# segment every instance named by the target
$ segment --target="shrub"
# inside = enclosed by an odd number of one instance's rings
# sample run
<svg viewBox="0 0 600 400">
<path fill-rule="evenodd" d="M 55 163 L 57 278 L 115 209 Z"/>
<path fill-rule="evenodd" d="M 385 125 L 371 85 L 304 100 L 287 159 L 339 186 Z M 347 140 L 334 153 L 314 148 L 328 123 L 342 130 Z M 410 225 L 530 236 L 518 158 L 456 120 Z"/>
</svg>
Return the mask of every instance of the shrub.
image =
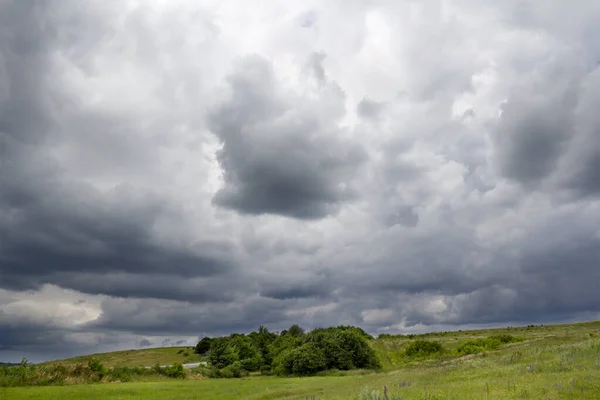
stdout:
<svg viewBox="0 0 600 400">
<path fill-rule="evenodd" d="M 358 368 L 374 369 L 381 366 L 374 350 L 369 346 L 368 337 L 363 331 L 349 327 L 336 327 L 338 328 L 316 329 L 305 335 L 299 346 L 291 346 L 280 351 L 274 359 L 273 364 L 273 371 L 280 375 L 290 374 L 301 375 L 310 375 L 327 370 L 348 370 Z M 274 345 L 278 344 L 277 340 Z"/>
<path fill-rule="evenodd" d="M 246 371 L 242 368 L 241 364 L 238 360 L 230 365 L 220 370 L 220 376 L 224 378 L 239 378 L 239 377 L 247 375 Z"/>
<path fill-rule="evenodd" d="M 327 361 L 324 352 L 313 343 L 308 343 L 291 351 L 288 355 L 291 359 L 291 373 L 298 375 L 309 375 L 327 369 Z"/>
<path fill-rule="evenodd" d="M 427 357 L 432 355 L 441 353 L 443 348 L 441 344 L 436 341 L 416 340 L 407 347 L 406 351 L 406 355 L 411 358 L 422 357 Z"/>
<path fill-rule="evenodd" d="M 491 339 L 495 339 L 499 341 L 503 344 L 518 342 L 522 340 L 511 335 L 509 334 L 498 334 L 488 337 Z"/>
<path fill-rule="evenodd" d="M 289 356 L 293 349 L 286 349 L 282 351 L 274 358 L 273 363 L 272 371 L 278 375 L 292 374 L 293 362 L 293 358 Z"/>
<path fill-rule="evenodd" d="M 472 354 L 476 354 L 484 350 L 483 349 L 483 348 L 479 346 L 472 344 L 466 343 L 462 345 L 457 349 L 458 354 L 461 356 Z"/>
<path fill-rule="evenodd" d="M 174 364 L 169 366 L 162 369 L 162 372 L 165 376 L 173 378 L 185 378 L 186 376 L 186 372 L 182 364 Z"/>
<path fill-rule="evenodd" d="M 517 342 L 521 340 L 509 334 L 498 334 L 485 338 L 473 339 L 466 342 L 460 345 L 457 349 L 457 353 L 462 356 L 470 354 L 476 354 L 482 352 L 486 350 L 496 350 L 502 345 L 508 343 Z"/>
<path fill-rule="evenodd" d="M 219 378 L 221 377 L 220 372 L 218 369 L 212 366 L 200 366 L 191 370 L 194 373 L 199 374 L 207 378 Z"/>
<path fill-rule="evenodd" d="M 158 362 L 152 367 L 152 371 L 153 371 L 158 374 L 162 374 L 162 371 L 163 369 Z"/>
<path fill-rule="evenodd" d="M 118 367 L 114 367 L 107 370 L 107 377 L 112 381 L 128 382 L 136 380 L 136 378 L 140 377 L 147 376 L 154 374 L 154 371 L 151 369 L 140 367 L 134 367 L 120 366 Z"/>
<path fill-rule="evenodd" d="M 96 374 L 99 380 L 101 380 L 106 374 L 106 370 L 103 364 L 97 359 L 92 359 L 88 361 L 88 366 L 91 371 Z"/>
</svg>

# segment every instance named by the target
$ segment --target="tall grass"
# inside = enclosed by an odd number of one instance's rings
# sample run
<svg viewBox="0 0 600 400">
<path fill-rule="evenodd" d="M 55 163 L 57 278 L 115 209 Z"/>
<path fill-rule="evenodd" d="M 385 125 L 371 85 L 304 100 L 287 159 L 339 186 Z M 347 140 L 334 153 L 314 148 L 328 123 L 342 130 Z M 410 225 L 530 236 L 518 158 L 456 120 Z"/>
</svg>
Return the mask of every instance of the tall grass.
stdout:
<svg viewBox="0 0 600 400">
<path fill-rule="evenodd" d="M 60 363 L 39 365 L 29 364 L 25 358 L 19 366 L 0 367 L 0 387 L 35 386 L 41 386 L 75 384 L 80 384 L 100 382 L 128 382 L 146 380 L 159 377 L 174 378 L 186 378 L 186 372 L 181 364 L 164 367 L 156 366 L 152 368 L 122 366 L 110 368 L 105 368 L 100 361 L 94 359 L 85 364 L 81 363 L 72 365 L 58 364 Z"/>
</svg>

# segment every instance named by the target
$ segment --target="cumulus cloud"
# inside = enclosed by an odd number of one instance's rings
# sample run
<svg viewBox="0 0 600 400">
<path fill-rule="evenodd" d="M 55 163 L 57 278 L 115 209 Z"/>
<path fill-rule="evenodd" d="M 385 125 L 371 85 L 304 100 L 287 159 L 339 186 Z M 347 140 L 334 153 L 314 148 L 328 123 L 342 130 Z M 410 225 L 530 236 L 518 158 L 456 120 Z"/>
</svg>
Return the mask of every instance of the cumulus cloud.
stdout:
<svg viewBox="0 0 600 400">
<path fill-rule="evenodd" d="M 305 82 L 309 92 L 301 95 L 285 90 L 285 86 L 277 81 L 270 62 L 257 56 L 249 56 L 237 62 L 232 73 L 227 78 L 231 92 L 230 97 L 209 116 L 211 130 L 224 142 L 218 158 L 224 171 L 225 186 L 217 192 L 214 198 L 214 203 L 250 214 L 271 213 L 306 219 L 323 217 L 335 211 L 342 202 L 349 200 L 355 195 L 352 185 L 352 181 L 365 157 L 360 145 L 348 141 L 339 125 L 339 120 L 344 114 L 344 93 L 336 83 L 327 81 L 322 63 L 324 55 L 314 54 L 309 61 L 307 81 L 311 78 L 316 82 Z"/>
<path fill-rule="evenodd" d="M 272 0 L 255 7 L 236 0 L 196 3 L 181 0 L 140 2 L 92 1 L 84 7 L 77 1 L 28 1 L 0 0 L 0 338 L 0 358 L 17 361 L 24 355 L 37 360 L 102 350 L 153 346 L 162 343 L 193 343 L 198 337 L 254 329 L 263 323 L 277 331 L 297 322 L 307 328 L 339 324 L 358 324 L 372 333 L 409 332 L 489 325 L 562 321 L 598 317 L 600 306 L 596 293 L 600 214 L 600 119 L 596 110 L 600 95 L 600 6 L 593 0 L 570 4 L 476 1 L 310 1 L 301 4 Z"/>
</svg>

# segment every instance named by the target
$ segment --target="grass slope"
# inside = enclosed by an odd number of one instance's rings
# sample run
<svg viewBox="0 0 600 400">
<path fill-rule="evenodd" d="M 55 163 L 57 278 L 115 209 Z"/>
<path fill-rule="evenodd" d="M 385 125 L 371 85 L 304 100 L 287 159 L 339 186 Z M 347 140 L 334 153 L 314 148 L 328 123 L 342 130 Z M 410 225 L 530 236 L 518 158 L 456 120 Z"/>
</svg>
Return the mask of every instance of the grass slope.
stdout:
<svg viewBox="0 0 600 400">
<path fill-rule="evenodd" d="M 511 327 L 492 329 L 450 332 L 440 332 L 417 335 L 413 338 L 439 341 L 452 359 L 451 353 L 463 343 L 470 340 L 485 338 L 493 335 L 504 334 L 509 334 L 524 340 L 528 343 L 515 343 L 504 346 L 503 348 L 522 347 L 541 345 L 549 346 L 576 342 L 595 337 L 600 338 L 600 321 L 595 321 L 571 324 L 530 326 L 526 327 Z M 403 352 L 412 341 L 408 336 L 377 340 L 373 342 L 373 346 L 382 362 L 384 369 L 389 370 L 400 368 L 411 362 L 403 357 Z"/>
<path fill-rule="evenodd" d="M 577 324 L 431 334 L 417 337 L 439 340 L 450 350 L 469 340 L 501 333 L 509 333 L 525 340 L 507 345 L 498 350 L 472 356 L 458 358 L 449 354 L 433 359 L 411 362 L 403 358 L 403 349 L 412 341 L 407 337 L 376 340 L 373 345 L 384 360 L 385 370 L 379 373 L 363 374 L 359 371 L 340 376 L 301 378 L 251 377 L 240 379 L 215 380 L 190 377 L 186 380 L 174 381 L 80 385 L 57 387 L 0 388 L 0 398 L 4 400 L 21 399 L 93 398 L 100 399 L 244 399 L 253 400 L 318 398 L 322 400 L 333 399 L 373 400 L 383 395 L 383 386 L 387 387 L 390 400 L 493 399 L 600 399 L 600 322 Z"/>
<path fill-rule="evenodd" d="M 123 366 L 152 366 L 156 364 L 165 365 L 177 363 L 192 363 L 202 361 L 201 356 L 194 353 L 194 347 L 169 347 L 165 348 L 155 348 L 136 350 L 130 350 L 93 354 L 66 359 L 48 362 L 42 364 L 55 363 L 68 365 L 72 365 L 80 363 L 86 364 L 90 359 L 99 359 L 106 367 Z"/>
</svg>

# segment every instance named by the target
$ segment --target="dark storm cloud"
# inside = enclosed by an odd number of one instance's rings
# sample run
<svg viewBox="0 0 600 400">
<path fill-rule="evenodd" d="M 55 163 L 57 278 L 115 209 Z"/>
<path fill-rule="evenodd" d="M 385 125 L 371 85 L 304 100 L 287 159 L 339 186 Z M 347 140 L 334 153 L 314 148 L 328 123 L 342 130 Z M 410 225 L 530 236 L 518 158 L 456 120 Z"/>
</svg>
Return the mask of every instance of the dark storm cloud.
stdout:
<svg viewBox="0 0 600 400">
<path fill-rule="evenodd" d="M 2 339 L 0 342 L 0 354 L 5 354 L 12 351 L 19 351 L 22 357 L 28 350 L 32 350 L 39 354 L 51 354 L 52 358 L 55 354 L 60 354 L 74 347 L 65 337 L 65 333 L 64 329 L 48 326 L 48 324 L 31 324 L 21 323 L 17 326 L 4 325 L 0 322 L 0 336 Z M 74 350 L 83 350 L 83 347 Z"/>
<path fill-rule="evenodd" d="M 179 300 L 183 301 L 202 302 L 208 301 L 217 302 L 233 301 L 240 292 L 244 291 L 245 281 L 240 271 L 222 271 L 218 274 L 191 277 L 179 271 L 162 268 L 159 273 L 147 270 L 142 273 L 115 271 L 117 272 L 101 271 L 95 273 L 85 272 L 76 273 L 65 271 L 54 274 L 51 279 L 65 287 L 73 288 L 85 293 L 96 294 L 104 294 L 119 297 L 130 297 Z M 195 267 L 200 268 L 201 264 L 196 263 Z"/>
<path fill-rule="evenodd" d="M 328 297 L 332 289 L 330 279 L 319 275 L 315 275 L 307 282 L 288 282 L 279 279 L 274 282 L 267 282 L 260 285 L 260 295 L 264 297 L 277 299 L 280 300 L 306 298 L 323 298 Z"/>
<path fill-rule="evenodd" d="M 239 60 L 228 78 L 231 96 L 214 111 L 210 118 L 210 125 L 213 131 L 224 143 L 218 157 L 224 171 L 225 185 L 214 197 L 214 203 L 247 214 L 277 214 L 302 219 L 318 219 L 335 212 L 341 203 L 351 199 L 354 194 L 349 186 L 351 178 L 365 157 L 360 147 L 346 142 L 341 138 L 335 123 L 343 109 L 343 95 L 334 84 L 331 97 L 320 102 L 312 102 L 280 88 L 269 62 L 257 55 Z M 312 57 L 309 64 L 320 84 L 325 77 L 321 63 L 322 57 Z"/>
<path fill-rule="evenodd" d="M 188 277 L 213 275 L 223 273 L 233 266 L 224 257 L 206 246 L 195 249 L 175 249 L 158 245 L 152 238 L 151 227 L 163 209 L 160 201 L 149 196 L 138 197 L 139 192 L 133 193 L 131 188 L 119 188 L 110 195 L 101 195 L 84 186 L 70 186 L 60 180 L 49 187 L 41 183 L 33 190 L 26 186 L 38 183 L 30 180 L 9 190 L 9 185 L 3 185 L 4 212 L 14 216 L 4 220 L 0 227 L 3 239 L 1 259 L 2 263 L 2 285 L 6 288 L 31 288 L 45 282 L 78 285 L 72 287 L 97 293 L 103 288 L 115 294 L 127 292 L 127 285 L 122 283 L 116 286 L 101 282 L 105 274 L 117 272 L 136 274 L 156 274 L 162 272 Z M 97 280 L 85 281 L 64 273 L 76 273 L 96 274 Z M 135 276 L 130 275 L 131 285 L 137 285 Z M 140 285 L 135 291 L 143 292 L 144 285 Z"/>
<path fill-rule="evenodd" d="M 159 218 L 173 212 L 164 196 L 158 191 L 125 183 L 103 192 L 86 183 L 70 178 L 59 160 L 48 151 L 49 146 L 65 142 L 82 144 L 73 148 L 82 157 L 83 169 L 130 169 L 152 164 L 153 158 L 142 150 L 148 143 L 133 142 L 134 123 L 121 117 L 88 112 L 77 107 L 77 98 L 72 98 L 57 85 L 53 76 L 60 73 L 53 60 L 57 53 L 70 50 L 76 60 L 80 46 L 92 46 L 109 31 L 104 20 L 90 16 L 96 5 L 85 10 L 73 3 L 70 10 L 65 3 L 26 1 L 10 1 L 1 3 L 3 20 L 0 42 L 0 87 L 6 88 L 8 95 L 0 98 L 0 150 L 2 154 L 0 181 L 0 251 L 1 287 L 12 289 L 30 289 L 49 282 L 93 293 L 106 293 L 118 295 L 173 297 L 166 288 L 182 296 L 186 293 L 194 298 L 206 297 L 208 292 L 196 293 L 190 288 L 178 289 L 177 277 L 184 279 L 224 273 L 234 267 L 228 249 L 200 242 L 177 247 L 157 243 L 153 229 Z M 70 33 L 83 22 L 87 24 L 79 42 L 72 43 Z M 117 283 L 112 279 L 115 275 L 121 276 Z M 160 275 L 169 273 L 171 277 L 164 279 Z"/>
<path fill-rule="evenodd" d="M 599 241 L 596 239 L 573 244 L 567 248 L 548 249 L 542 254 L 529 254 L 518 260 L 519 269 L 507 281 L 500 283 L 493 282 L 453 299 L 450 303 L 457 313 L 446 322 L 463 324 L 474 323 L 493 323 L 507 321 L 531 321 L 538 320 L 555 321 L 577 315 L 600 310 L 600 300 L 595 294 L 600 283 L 600 271 L 598 267 L 600 260 Z M 432 317 L 421 314 L 419 319 L 425 322 Z"/>
<path fill-rule="evenodd" d="M 85 325 L 85 329 L 103 331 L 123 331 L 146 335 L 169 335 L 175 332 L 180 335 L 197 335 L 201 332 L 220 334 L 228 332 L 248 332 L 257 328 L 262 324 L 273 326 L 286 320 L 285 312 L 290 303 L 259 297 L 247 297 L 242 301 L 227 303 L 214 303 L 196 304 L 150 299 L 141 300 L 135 299 L 108 299 L 102 303 L 103 315 L 96 320 Z"/>
<path fill-rule="evenodd" d="M 43 25 L 47 4 L 43 2 L 31 2 L 5 1 L 0 4 L 1 33 L 0 38 L 0 88 L 2 88 L 0 100 L 0 134 L 2 138 L 5 158 L 10 152 L 10 140 L 28 143 L 36 142 L 43 136 L 42 130 L 47 128 L 51 122 L 51 117 L 48 109 L 53 99 L 51 94 L 42 89 L 47 85 L 47 72 L 43 69 L 47 63 L 54 32 L 51 27 Z"/>
<path fill-rule="evenodd" d="M 122 334 L 109 334 L 101 332 L 86 332 L 76 329 L 55 326 L 47 322 L 42 323 L 18 322 L 13 321 L 13 324 L 4 324 L 0 321 L 0 360 L 11 360 L 11 362 L 19 362 L 24 356 L 30 362 L 39 362 L 63 358 L 74 357 L 85 353 L 110 351 L 118 349 L 135 347 L 135 338 L 125 341 Z"/>
<path fill-rule="evenodd" d="M 596 65 L 587 70 L 575 57 L 576 53 L 568 52 L 564 54 L 559 52 L 557 59 L 538 67 L 538 71 L 530 76 L 527 85 L 516 86 L 503 107 L 501 119 L 495 129 L 496 150 L 500 169 L 503 175 L 525 185 L 536 187 L 545 181 L 551 184 L 550 188 L 554 191 L 567 188 L 582 196 L 596 195 L 600 190 L 599 178 L 600 158 L 600 142 L 597 138 L 600 125 L 600 118 L 595 110 L 600 96 L 600 71 Z M 551 85 L 542 82 L 552 82 Z"/>
<path fill-rule="evenodd" d="M 534 183 L 548 176 L 556 168 L 563 144 L 572 129 L 569 116 L 564 114 L 563 107 L 556 109 L 544 107 L 540 108 L 527 104 L 520 104 L 516 101 L 508 104 L 504 110 L 500 129 L 497 134 L 507 143 L 501 146 L 501 150 L 506 152 L 501 167 L 506 176 L 524 183 Z"/>
<path fill-rule="evenodd" d="M 584 80 L 577 111 L 578 119 L 576 128 L 578 134 L 571 144 L 564 167 L 565 171 L 562 177 L 562 184 L 574 190 L 583 196 L 592 196 L 600 194 L 600 116 L 597 111 L 597 107 L 600 101 L 600 68 L 597 66 Z"/>
</svg>

